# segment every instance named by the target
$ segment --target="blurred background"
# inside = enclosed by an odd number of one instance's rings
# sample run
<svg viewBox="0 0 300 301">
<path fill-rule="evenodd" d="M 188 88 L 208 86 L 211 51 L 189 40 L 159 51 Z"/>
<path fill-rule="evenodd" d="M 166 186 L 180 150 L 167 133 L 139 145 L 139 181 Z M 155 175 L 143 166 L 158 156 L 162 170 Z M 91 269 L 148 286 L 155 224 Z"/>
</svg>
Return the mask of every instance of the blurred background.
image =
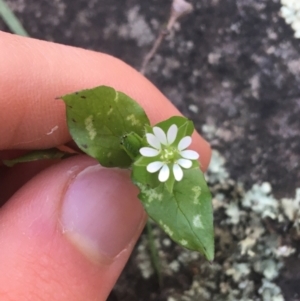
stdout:
<svg viewBox="0 0 300 301">
<path fill-rule="evenodd" d="M 162 268 L 163 285 L 159 285 L 158 278 L 151 264 L 146 235 L 142 236 L 128 264 L 110 297 L 109 301 L 228 301 L 241 300 L 284 301 L 300 301 L 300 120 L 300 38 L 300 7 L 296 0 L 195 0 L 190 2 L 194 8 L 193 12 L 176 22 L 148 66 L 145 74 L 170 100 L 185 115 L 194 121 L 196 128 L 212 144 L 213 154 L 207 177 L 212 192 L 215 212 L 216 258 L 213 264 L 207 263 L 199 254 L 185 250 L 175 244 L 159 229 L 154 227 L 154 235 Z M 14 31 L 8 24 L 12 12 L 26 30 L 20 33 L 35 38 L 105 52 L 121 59 L 139 70 L 145 56 L 151 48 L 156 38 L 169 19 L 171 0 L 150 0 L 146 1 L 130 0 L 61 0 L 45 1 L 23 0 L 5 0 L 9 10 L 4 9 L 4 1 L 0 0 L 0 30 L 10 32 Z"/>
</svg>

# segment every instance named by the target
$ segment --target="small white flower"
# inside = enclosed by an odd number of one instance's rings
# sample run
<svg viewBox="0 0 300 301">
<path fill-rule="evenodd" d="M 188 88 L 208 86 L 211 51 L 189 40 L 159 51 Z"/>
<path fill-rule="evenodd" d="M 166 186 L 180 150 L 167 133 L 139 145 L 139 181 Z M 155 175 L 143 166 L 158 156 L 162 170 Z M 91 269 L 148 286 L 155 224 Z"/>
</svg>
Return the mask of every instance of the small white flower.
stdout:
<svg viewBox="0 0 300 301">
<path fill-rule="evenodd" d="M 140 154 L 145 157 L 152 157 L 156 160 L 148 164 L 146 168 L 148 172 L 153 173 L 159 171 L 158 178 L 160 182 L 166 182 L 170 175 L 170 169 L 171 167 L 174 176 L 177 181 L 180 181 L 183 177 L 183 172 L 182 168 L 186 169 L 191 168 L 192 164 L 192 160 L 196 160 L 199 158 L 199 154 L 192 150 L 186 150 L 186 148 L 190 146 L 192 140 L 190 136 L 185 136 L 179 141 L 178 145 L 174 145 L 177 135 L 178 131 L 178 127 L 174 124 L 170 126 L 166 134 L 162 129 L 158 127 L 153 127 L 153 133 L 147 133 L 146 136 L 147 141 L 151 147 L 142 147 L 140 150 Z"/>
</svg>

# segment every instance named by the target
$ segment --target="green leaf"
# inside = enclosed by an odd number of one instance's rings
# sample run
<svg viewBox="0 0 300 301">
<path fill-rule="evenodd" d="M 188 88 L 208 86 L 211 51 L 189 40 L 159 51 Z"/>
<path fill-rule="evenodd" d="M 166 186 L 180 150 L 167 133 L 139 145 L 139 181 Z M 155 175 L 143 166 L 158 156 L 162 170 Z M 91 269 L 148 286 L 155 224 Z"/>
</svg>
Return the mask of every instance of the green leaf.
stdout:
<svg viewBox="0 0 300 301">
<path fill-rule="evenodd" d="M 208 261 L 212 261 L 214 257 L 213 213 L 210 193 L 205 181 L 203 174 L 198 167 L 184 171 L 184 176 L 182 180 L 174 183 L 173 192 L 171 193 L 162 182 L 156 188 L 151 188 L 144 175 L 140 176 L 139 172 L 134 172 L 132 177 L 135 184 L 139 187 L 140 191 L 139 198 L 142 202 L 146 211 L 153 220 L 158 223 L 163 230 L 176 242 L 182 246 L 192 250 L 198 251 L 204 255 Z"/>
<path fill-rule="evenodd" d="M 144 136 L 144 126 L 149 124 L 148 118 L 141 106 L 129 97 L 123 93 L 106 86 L 101 86 L 94 88 L 63 96 L 62 98 L 65 102 L 67 107 L 67 123 L 72 137 L 81 150 L 99 161 L 102 166 L 109 167 L 115 167 L 128 168 L 132 163 L 132 159 L 121 145 L 122 137 L 132 132 L 142 137 Z"/>
<path fill-rule="evenodd" d="M 158 172 L 154 173 L 149 173 L 146 168 L 149 163 L 157 161 L 161 161 L 160 154 L 155 157 L 145 157 L 141 156 L 133 163 L 132 181 L 139 187 L 140 191 L 139 197 L 143 204 L 145 209 L 151 218 L 160 225 L 163 230 L 177 243 L 189 249 L 198 251 L 211 261 L 214 257 L 213 211 L 212 210 L 211 196 L 203 175 L 199 167 L 199 162 L 195 159 L 191 168 L 183 170 L 184 175 L 182 180 L 177 182 L 171 172 L 169 179 L 164 183 L 159 182 L 158 177 Z M 175 142 L 171 144 L 176 147 L 181 139 L 186 136 L 191 136 L 194 129 L 192 122 L 183 117 L 173 117 L 156 125 L 167 132 L 171 125 L 175 124 L 179 127 Z M 146 125 L 146 132 L 152 133 L 152 128 Z M 168 166 L 171 170 L 173 166 Z"/>
<path fill-rule="evenodd" d="M 133 132 L 126 135 L 124 135 L 121 139 L 121 143 L 122 147 L 132 160 L 134 160 L 140 155 L 139 151 L 142 146 L 144 146 L 144 144 L 143 140 L 140 136 Z"/>
<path fill-rule="evenodd" d="M 66 153 L 59 150 L 55 148 L 50 148 L 52 149 L 42 150 L 36 150 L 14 159 L 10 160 L 3 160 L 3 162 L 6 166 L 11 167 L 18 163 L 30 162 L 33 161 L 49 159 L 60 159 L 64 157 L 70 156 L 71 154 Z"/>
<path fill-rule="evenodd" d="M 171 125 L 176 124 L 178 127 L 179 131 L 177 137 L 177 138 L 174 143 L 174 144 L 178 144 L 179 141 L 182 137 L 187 136 L 191 136 L 194 130 L 194 126 L 192 121 L 184 117 L 180 116 L 174 116 L 170 118 L 155 125 L 156 126 L 162 128 L 166 133 L 167 131 Z"/>
</svg>

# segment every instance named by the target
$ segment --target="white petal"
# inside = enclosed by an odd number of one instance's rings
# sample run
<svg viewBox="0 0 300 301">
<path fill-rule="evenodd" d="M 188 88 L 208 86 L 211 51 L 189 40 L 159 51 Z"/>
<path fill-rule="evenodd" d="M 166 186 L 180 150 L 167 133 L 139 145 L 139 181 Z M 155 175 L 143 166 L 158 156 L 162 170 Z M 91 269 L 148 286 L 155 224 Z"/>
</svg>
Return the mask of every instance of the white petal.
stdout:
<svg viewBox="0 0 300 301">
<path fill-rule="evenodd" d="M 173 167 L 173 173 L 176 180 L 179 181 L 183 178 L 183 172 L 181 168 L 178 164 L 174 164 Z"/>
<path fill-rule="evenodd" d="M 170 145 L 175 141 L 178 131 L 178 127 L 174 124 L 172 125 L 171 125 L 167 133 L 167 137 L 168 145 Z"/>
<path fill-rule="evenodd" d="M 193 160 L 195 160 L 199 158 L 199 154 L 195 151 L 191 150 L 183 150 L 185 151 L 181 151 L 180 154 L 183 158 Z"/>
<path fill-rule="evenodd" d="M 192 161 L 185 159 L 179 159 L 177 162 L 178 164 L 184 168 L 188 169 L 189 168 L 192 166 Z"/>
<path fill-rule="evenodd" d="M 158 171 L 164 164 L 165 163 L 158 161 L 154 161 L 156 162 L 153 162 L 147 165 L 147 171 L 151 173 L 154 173 Z"/>
<path fill-rule="evenodd" d="M 153 127 L 153 130 L 154 134 L 160 143 L 166 145 L 167 143 L 167 138 L 165 133 L 161 128 L 157 127 Z"/>
<path fill-rule="evenodd" d="M 147 133 L 146 136 L 147 142 L 148 142 L 150 146 L 154 147 L 154 148 L 159 150 L 161 149 L 161 145 L 159 141 L 156 137 L 156 136 L 150 133 Z"/>
<path fill-rule="evenodd" d="M 185 136 L 187 137 L 182 138 L 179 143 L 178 146 L 178 150 L 181 151 L 184 149 L 185 149 L 191 144 L 192 140 L 193 139 L 189 136 Z"/>
<path fill-rule="evenodd" d="M 158 178 L 160 182 L 166 182 L 168 180 L 170 172 L 169 167 L 165 164 L 164 164 L 161 170 L 160 170 Z"/>
<path fill-rule="evenodd" d="M 160 150 L 157 150 L 152 148 L 146 147 L 144 147 L 140 149 L 140 154 L 144 156 L 145 157 L 153 157 L 157 156 L 160 152 Z"/>
</svg>

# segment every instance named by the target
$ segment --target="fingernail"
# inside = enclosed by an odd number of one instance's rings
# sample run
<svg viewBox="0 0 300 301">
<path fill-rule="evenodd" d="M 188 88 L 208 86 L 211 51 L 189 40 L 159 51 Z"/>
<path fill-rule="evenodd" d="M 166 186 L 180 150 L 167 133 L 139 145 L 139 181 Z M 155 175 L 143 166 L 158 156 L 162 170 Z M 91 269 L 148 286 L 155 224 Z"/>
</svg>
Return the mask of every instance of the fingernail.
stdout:
<svg viewBox="0 0 300 301">
<path fill-rule="evenodd" d="M 141 230 L 144 225 L 145 214 L 141 204 L 137 198 L 137 190 L 130 181 L 128 173 L 125 171 L 114 169 L 106 169 L 98 165 L 87 168 L 79 173 L 76 178 L 72 181 L 67 190 L 63 201 L 61 215 L 61 221 L 63 232 L 67 237 L 76 247 L 93 261 L 103 260 L 103 258 L 113 259 L 128 246 Z"/>
</svg>

